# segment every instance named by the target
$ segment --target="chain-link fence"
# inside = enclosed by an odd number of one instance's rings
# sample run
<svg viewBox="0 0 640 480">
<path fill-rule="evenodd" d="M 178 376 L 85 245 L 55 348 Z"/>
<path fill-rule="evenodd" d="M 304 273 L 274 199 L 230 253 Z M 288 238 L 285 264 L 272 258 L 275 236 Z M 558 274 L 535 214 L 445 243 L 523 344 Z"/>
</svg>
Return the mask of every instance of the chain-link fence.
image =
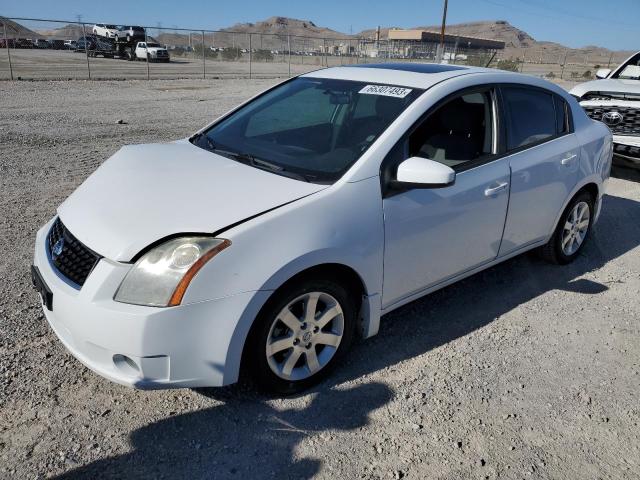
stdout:
<svg viewBox="0 0 640 480">
<path fill-rule="evenodd" d="M 290 76 L 330 66 L 377 62 L 409 61 L 422 62 L 436 61 L 438 42 L 428 41 L 418 42 L 361 38 L 322 38 L 293 35 L 286 32 L 280 34 L 236 31 L 194 30 L 175 27 L 149 26 L 137 30 L 106 24 L 52 20 L 0 17 L 0 79 L 138 79 L 238 77 L 261 78 Z M 469 48 L 457 42 L 445 45 L 442 62 L 502 68 L 550 78 L 579 79 L 593 78 L 597 68 L 617 65 L 624 59 L 604 52 L 578 56 L 569 51 L 553 55 L 543 51 L 517 57 L 500 50 Z M 166 55 L 158 50 L 166 50 Z"/>
</svg>

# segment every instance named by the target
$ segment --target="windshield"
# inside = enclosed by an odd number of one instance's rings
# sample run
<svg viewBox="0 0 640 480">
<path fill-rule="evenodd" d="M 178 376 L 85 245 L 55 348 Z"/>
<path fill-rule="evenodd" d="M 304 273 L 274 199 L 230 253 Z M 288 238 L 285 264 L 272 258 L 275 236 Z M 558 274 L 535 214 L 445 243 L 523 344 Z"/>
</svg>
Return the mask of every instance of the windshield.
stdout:
<svg viewBox="0 0 640 480">
<path fill-rule="evenodd" d="M 338 179 L 369 147 L 409 104 L 415 100 L 423 90 L 392 86 L 376 85 L 353 81 L 299 77 L 267 92 L 221 121 L 202 134 L 193 137 L 192 142 L 201 147 L 243 162 L 284 175 L 296 176 L 311 182 L 329 183 Z"/>
<path fill-rule="evenodd" d="M 640 80 L 640 52 L 634 56 L 619 69 L 619 72 L 614 75 L 613 78 L 626 79 L 636 80 Z"/>
</svg>

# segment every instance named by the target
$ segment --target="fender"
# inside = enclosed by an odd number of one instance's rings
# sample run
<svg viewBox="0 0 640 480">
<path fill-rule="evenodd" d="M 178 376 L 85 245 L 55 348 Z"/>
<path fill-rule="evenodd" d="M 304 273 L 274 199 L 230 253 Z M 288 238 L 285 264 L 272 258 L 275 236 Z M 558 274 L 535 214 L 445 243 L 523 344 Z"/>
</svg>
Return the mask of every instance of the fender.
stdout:
<svg viewBox="0 0 640 480">
<path fill-rule="evenodd" d="M 224 372 L 224 385 L 236 382 L 239 376 L 243 351 L 250 330 L 258 314 L 275 291 L 294 276 L 311 268 L 328 264 L 338 264 L 353 270 L 360 279 L 364 288 L 362 308 L 360 313 L 362 322 L 362 338 L 368 338 L 378 333 L 381 311 L 379 288 L 367 283 L 359 270 L 349 259 L 348 254 L 336 249 L 323 249 L 306 254 L 293 260 L 274 273 L 254 295 L 242 314 L 233 333 L 227 353 Z"/>
</svg>

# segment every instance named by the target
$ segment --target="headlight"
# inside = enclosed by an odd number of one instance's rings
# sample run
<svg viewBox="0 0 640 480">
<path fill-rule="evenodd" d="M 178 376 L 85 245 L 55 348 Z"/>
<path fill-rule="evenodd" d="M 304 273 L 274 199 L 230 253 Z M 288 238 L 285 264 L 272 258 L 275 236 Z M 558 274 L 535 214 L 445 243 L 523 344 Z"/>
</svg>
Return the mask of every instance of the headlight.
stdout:
<svg viewBox="0 0 640 480">
<path fill-rule="evenodd" d="M 114 299 L 119 302 L 132 304 L 163 307 L 179 305 L 190 282 L 204 264 L 231 244 L 229 240 L 206 237 L 181 237 L 166 242 L 150 250 L 138 260 L 127 274 L 116 292 Z"/>
</svg>

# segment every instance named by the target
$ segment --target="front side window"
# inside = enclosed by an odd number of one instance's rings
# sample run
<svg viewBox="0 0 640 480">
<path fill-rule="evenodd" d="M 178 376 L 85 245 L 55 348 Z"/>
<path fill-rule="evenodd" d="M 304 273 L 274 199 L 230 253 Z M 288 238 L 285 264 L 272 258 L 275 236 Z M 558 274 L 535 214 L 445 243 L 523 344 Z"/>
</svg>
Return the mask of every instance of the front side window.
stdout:
<svg viewBox="0 0 640 480">
<path fill-rule="evenodd" d="M 526 88 L 512 87 L 505 87 L 502 91 L 506 109 L 508 113 L 507 134 L 507 149 L 512 150 L 539 143 L 556 135 L 557 122 L 553 96 L 550 92 Z"/>
<path fill-rule="evenodd" d="M 453 168 L 479 159 L 493 153 L 493 105 L 491 92 L 487 91 L 464 94 L 449 101 L 437 109 L 427 117 L 409 137 L 409 156 L 417 156 L 427 158 L 444 164 Z"/>
<path fill-rule="evenodd" d="M 267 92 L 241 108 L 203 133 L 192 138 L 192 142 L 198 146 L 256 167 L 314 182 L 325 183 L 335 181 L 350 167 L 406 108 L 423 92 L 419 89 L 390 86 L 382 86 L 353 81 L 299 77 Z"/>
<path fill-rule="evenodd" d="M 615 78 L 631 80 L 640 80 L 640 53 L 634 56 L 627 61 L 622 67 L 618 69 L 618 73 L 615 73 L 612 78 Z"/>
</svg>

